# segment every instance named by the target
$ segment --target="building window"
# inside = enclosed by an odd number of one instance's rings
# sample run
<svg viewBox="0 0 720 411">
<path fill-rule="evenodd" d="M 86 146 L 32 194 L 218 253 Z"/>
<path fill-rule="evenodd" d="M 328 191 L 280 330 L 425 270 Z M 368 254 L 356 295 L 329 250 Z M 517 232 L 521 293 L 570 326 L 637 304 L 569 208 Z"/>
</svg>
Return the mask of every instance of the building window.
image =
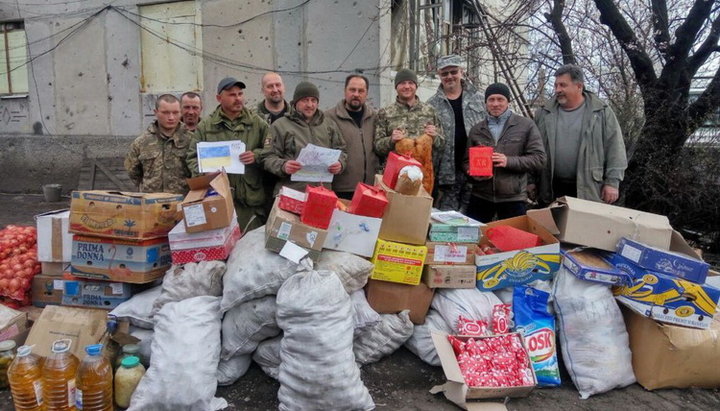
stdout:
<svg viewBox="0 0 720 411">
<path fill-rule="evenodd" d="M 20 22 L 13 23 L 0 23 L 0 95 L 15 94 L 28 94 L 27 45 L 24 24 Z"/>
<path fill-rule="evenodd" d="M 194 0 L 177 2 L 157 4 L 140 7 L 142 75 L 141 82 L 141 92 L 156 94 L 167 92 L 180 92 L 202 89 L 202 32 L 200 11 Z"/>
</svg>

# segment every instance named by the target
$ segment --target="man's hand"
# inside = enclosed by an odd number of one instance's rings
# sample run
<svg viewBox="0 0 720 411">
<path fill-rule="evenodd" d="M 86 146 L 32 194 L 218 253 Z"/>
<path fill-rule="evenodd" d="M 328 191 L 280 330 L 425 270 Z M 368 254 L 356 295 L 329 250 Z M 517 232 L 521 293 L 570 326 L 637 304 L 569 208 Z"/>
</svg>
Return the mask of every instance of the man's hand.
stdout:
<svg viewBox="0 0 720 411">
<path fill-rule="evenodd" d="M 243 164 L 247 165 L 255 163 L 255 154 L 251 151 L 246 151 L 239 155 L 239 159 Z"/>
<path fill-rule="evenodd" d="M 328 166 L 328 172 L 335 175 L 335 174 L 339 174 L 342 170 L 342 166 L 340 162 L 335 162 Z"/>
<path fill-rule="evenodd" d="M 603 185 L 602 188 L 601 198 L 605 203 L 611 204 L 617 201 L 619 197 L 619 190 L 609 185 Z"/>
<path fill-rule="evenodd" d="M 392 132 L 391 138 L 393 142 L 396 142 L 406 137 L 405 130 L 401 129 L 394 129 Z"/>
<path fill-rule="evenodd" d="M 434 138 L 435 137 L 437 136 L 437 130 L 435 125 L 431 124 L 426 124 L 424 128 L 424 133 Z"/>
<path fill-rule="evenodd" d="M 302 164 L 297 161 L 293 160 L 289 160 L 284 163 L 283 168 L 284 172 L 288 174 L 293 174 L 300 170 L 302 168 Z"/>
<path fill-rule="evenodd" d="M 507 166 L 507 158 L 504 154 L 496 152 L 493 152 L 492 157 L 492 161 L 494 166 L 503 168 Z"/>
</svg>

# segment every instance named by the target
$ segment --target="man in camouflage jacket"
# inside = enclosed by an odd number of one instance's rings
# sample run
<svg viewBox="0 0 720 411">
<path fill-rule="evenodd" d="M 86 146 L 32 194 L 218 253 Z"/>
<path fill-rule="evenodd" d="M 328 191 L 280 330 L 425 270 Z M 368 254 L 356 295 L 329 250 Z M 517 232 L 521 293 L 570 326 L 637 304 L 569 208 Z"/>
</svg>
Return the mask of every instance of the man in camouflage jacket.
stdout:
<svg viewBox="0 0 720 411">
<path fill-rule="evenodd" d="M 191 134 L 180 121 L 181 113 L 179 100 L 174 95 L 166 94 L 157 98 L 155 112 L 156 119 L 146 130 L 143 134 L 134 140 L 126 156 L 124 164 L 130 178 L 139 188 L 140 192 L 160 192 L 184 194 L 189 190 L 185 179 L 191 176 L 186 161 L 186 156 L 190 141 Z"/>
</svg>

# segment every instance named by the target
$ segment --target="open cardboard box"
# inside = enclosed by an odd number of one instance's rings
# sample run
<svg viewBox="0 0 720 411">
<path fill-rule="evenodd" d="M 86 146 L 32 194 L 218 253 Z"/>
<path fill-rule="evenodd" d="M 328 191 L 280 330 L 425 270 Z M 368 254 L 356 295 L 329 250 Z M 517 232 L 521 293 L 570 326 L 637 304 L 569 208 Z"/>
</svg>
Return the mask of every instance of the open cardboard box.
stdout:
<svg viewBox="0 0 720 411">
<path fill-rule="evenodd" d="M 71 339 L 70 352 L 82 360 L 85 356 L 85 346 L 98 343 L 105 335 L 107 314 L 107 310 L 68 307 L 49 305 L 43 309 L 40 317 L 34 322 L 26 341 L 26 345 L 35 345 L 33 353 L 46 358 L 51 352 L 51 345 L 55 340 L 64 339 Z"/>
<path fill-rule="evenodd" d="M 45 263 L 61 263 L 70 261 L 72 250 L 72 234 L 68 231 L 70 212 L 68 209 L 63 209 L 46 212 L 35 216 L 37 231 L 37 254 L 38 261 Z"/>
<path fill-rule="evenodd" d="M 375 185 L 387 193 L 388 204 L 383 215 L 379 238 L 386 240 L 415 245 L 424 245 L 427 237 L 433 198 L 421 187 L 417 196 L 404 195 L 395 191 L 383 183 L 381 175 L 375 175 Z"/>
<path fill-rule="evenodd" d="M 222 228 L 230 225 L 235 212 L 232 195 L 227 174 L 223 171 L 216 173 L 208 174 L 194 178 L 187 179 L 190 190 L 181 203 L 186 231 L 192 233 Z"/>
</svg>

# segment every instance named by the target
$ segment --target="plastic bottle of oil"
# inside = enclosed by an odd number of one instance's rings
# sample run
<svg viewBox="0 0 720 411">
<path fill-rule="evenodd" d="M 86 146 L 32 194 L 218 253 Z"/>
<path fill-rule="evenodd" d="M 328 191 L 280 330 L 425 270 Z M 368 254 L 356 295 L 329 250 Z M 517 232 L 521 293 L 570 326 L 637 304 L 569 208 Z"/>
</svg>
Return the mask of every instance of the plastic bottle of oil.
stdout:
<svg viewBox="0 0 720 411">
<path fill-rule="evenodd" d="M 33 347 L 24 345 L 18 348 L 16 356 L 8 370 L 8 377 L 13 401 L 16 411 L 43 411 L 42 382 L 42 362 L 41 357 L 31 353 Z"/>
<path fill-rule="evenodd" d="M 42 369 L 43 397 L 45 407 L 47 411 L 75 411 L 75 378 L 79 360 L 70 351 L 71 340 L 67 339 L 53 341 L 51 353 L 45 361 Z"/>
<path fill-rule="evenodd" d="M 87 345 L 85 349 L 87 355 L 82 361 L 77 369 L 76 384 L 76 409 L 86 411 L 113 411 L 113 375 L 111 363 L 102 355 L 102 344 Z"/>
</svg>

